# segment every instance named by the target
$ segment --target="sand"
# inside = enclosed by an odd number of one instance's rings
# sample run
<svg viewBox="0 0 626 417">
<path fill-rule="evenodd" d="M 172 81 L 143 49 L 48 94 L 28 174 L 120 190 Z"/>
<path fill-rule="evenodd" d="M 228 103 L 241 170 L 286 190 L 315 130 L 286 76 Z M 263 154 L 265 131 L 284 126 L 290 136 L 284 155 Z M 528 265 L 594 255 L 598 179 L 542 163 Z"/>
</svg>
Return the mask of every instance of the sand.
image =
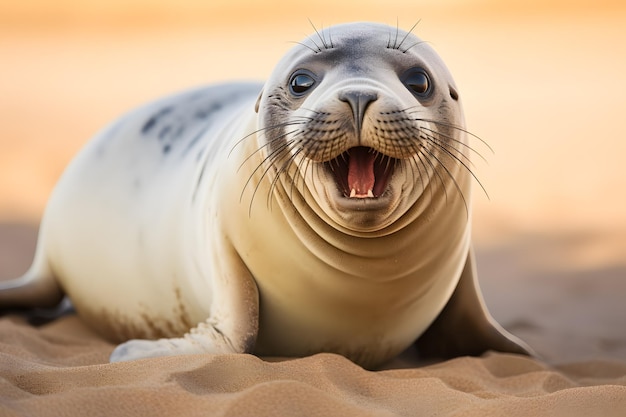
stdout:
<svg viewBox="0 0 626 417">
<path fill-rule="evenodd" d="M 367 372 L 339 355 L 320 354 L 305 358 L 281 361 L 267 361 L 251 355 L 198 355 L 151 359 L 106 365 L 106 360 L 113 347 L 92 334 L 76 317 L 70 315 L 38 330 L 13 317 L 0 320 L 0 416 L 100 416 L 105 415 L 196 416 L 258 416 L 262 415 L 353 416 L 623 416 L 626 411 L 626 362 L 593 361 L 556 367 L 525 357 L 494 353 L 489 353 L 480 358 L 465 357 L 437 364 L 415 368 Z"/>
<path fill-rule="evenodd" d="M 372 2 L 345 3 L 328 15 L 335 2 L 320 0 L 326 6 L 306 11 L 317 25 L 352 20 L 375 20 L 409 27 L 421 17 L 417 32 L 439 51 L 455 76 L 464 103 L 469 129 L 487 141 L 495 151 L 473 143 L 489 163 L 476 159 L 476 171 L 490 198 L 477 189 L 473 204 L 474 234 L 480 280 L 487 304 L 496 319 L 538 351 L 537 359 L 495 353 L 431 364 L 420 363 L 409 352 L 379 371 L 366 371 L 339 356 L 330 354 L 287 360 L 240 355 L 159 358 L 119 364 L 106 363 L 113 346 L 86 328 L 77 316 L 69 315 L 42 326 L 30 325 L 21 314 L 0 314 L 0 416 L 181 415 L 240 415 L 626 416 L 626 223 L 626 174 L 622 163 L 626 150 L 626 126 L 621 115 L 626 107 L 625 6 L 618 2 L 508 2 L 470 1 L 428 2 L 403 1 L 377 6 Z M 0 4 L 0 280 L 18 276 L 28 267 L 35 247 L 37 225 L 50 191 L 67 163 L 93 133 L 125 111 L 148 100 L 192 86 L 230 79 L 265 79 L 278 57 L 295 41 L 311 31 L 301 12 L 278 0 L 269 15 L 239 13 L 246 1 L 216 2 L 196 10 L 193 2 L 158 2 L 147 20 L 141 20 L 146 2 L 96 1 L 74 6 L 68 1 L 31 8 L 33 2 Z M 248 48 L 251 39 L 260 47 Z"/>
</svg>

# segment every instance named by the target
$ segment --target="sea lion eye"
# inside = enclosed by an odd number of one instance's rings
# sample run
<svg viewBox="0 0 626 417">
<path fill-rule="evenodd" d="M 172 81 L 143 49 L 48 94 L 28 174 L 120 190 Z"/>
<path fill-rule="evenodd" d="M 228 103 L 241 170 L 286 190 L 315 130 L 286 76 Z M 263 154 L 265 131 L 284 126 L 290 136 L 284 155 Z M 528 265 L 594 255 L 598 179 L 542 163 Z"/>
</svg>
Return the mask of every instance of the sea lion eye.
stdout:
<svg viewBox="0 0 626 417">
<path fill-rule="evenodd" d="M 289 82 L 290 91 L 297 96 L 301 96 L 314 86 L 316 81 L 312 76 L 306 73 L 301 72 L 297 72 L 293 74 Z"/>
<path fill-rule="evenodd" d="M 429 95 L 431 91 L 431 84 L 430 79 L 426 72 L 422 69 L 418 68 L 415 68 L 410 70 L 402 77 L 402 81 L 411 92 L 416 95 L 420 97 L 425 97 Z"/>
</svg>

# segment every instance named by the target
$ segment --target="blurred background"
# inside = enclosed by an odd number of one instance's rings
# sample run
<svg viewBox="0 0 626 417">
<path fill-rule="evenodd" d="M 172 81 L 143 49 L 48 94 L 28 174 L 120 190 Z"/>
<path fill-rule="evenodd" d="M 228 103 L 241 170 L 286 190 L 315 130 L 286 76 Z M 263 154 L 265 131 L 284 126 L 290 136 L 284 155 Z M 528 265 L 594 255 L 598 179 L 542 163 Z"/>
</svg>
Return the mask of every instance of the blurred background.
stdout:
<svg viewBox="0 0 626 417">
<path fill-rule="evenodd" d="M 476 171 L 490 198 L 475 187 L 473 221 L 481 281 L 487 301 L 497 319 L 531 343 L 546 358 L 557 361 L 589 357 L 609 356 L 626 359 L 626 303 L 622 303 L 626 290 L 626 122 L 626 3 L 622 1 L 533 0 L 529 1 L 461 0 L 315 1 L 311 2 L 234 0 L 28 0 L 0 3 L 0 279 L 18 275 L 26 269 L 33 255 L 37 226 L 50 192 L 67 163 L 94 133 L 125 111 L 160 96 L 199 85 L 235 79 L 264 80 L 285 51 L 313 31 L 308 19 L 319 28 L 348 21 L 371 20 L 407 29 L 420 20 L 414 32 L 437 50 L 455 77 L 465 109 L 468 129 L 489 143 L 495 153 L 474 142 L 488 162 L 476 160 Z"/>
</svg>

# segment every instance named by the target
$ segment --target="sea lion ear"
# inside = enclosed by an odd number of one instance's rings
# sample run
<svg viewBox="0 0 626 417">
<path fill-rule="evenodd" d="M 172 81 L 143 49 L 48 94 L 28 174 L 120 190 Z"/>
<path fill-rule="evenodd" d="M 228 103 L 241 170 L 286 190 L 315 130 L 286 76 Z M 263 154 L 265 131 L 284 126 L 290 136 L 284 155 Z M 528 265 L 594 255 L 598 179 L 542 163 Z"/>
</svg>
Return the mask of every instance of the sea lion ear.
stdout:
<svg viewBox="0 0 626 417">
<path fill-rule="evenodd" d="M 449 85 L 449 91 L 450 95 L 453 100 L 458 101 L 459 97 L 457 90 L 451 85 Z"/>
<path fill-rule="evenodd" d="M 258 98 L 255 105 L 255 112 L 258 113 L 259 108 L 261 99 L 263 94 L 263 90 L 264 92 L 263 88 L 259 94 Z"/>
</svg>

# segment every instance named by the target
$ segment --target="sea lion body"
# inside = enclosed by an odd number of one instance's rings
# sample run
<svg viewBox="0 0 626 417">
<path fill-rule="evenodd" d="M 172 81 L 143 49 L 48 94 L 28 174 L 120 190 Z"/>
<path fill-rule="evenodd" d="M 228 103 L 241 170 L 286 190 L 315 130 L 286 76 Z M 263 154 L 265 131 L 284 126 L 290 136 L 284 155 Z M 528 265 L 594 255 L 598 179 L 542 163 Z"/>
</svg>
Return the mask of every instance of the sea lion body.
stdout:
<svg viewBox="0 0 626 417">
<path fill-rule="evenodd" d="M 217 296 L 209 278 L 223 273 L 221 248 L 227 244 L 223 229 L 214 225 L 214 216 L 225 216 L 219 204 L 224 183 L 220 181 L 234 142 L 219 139 L 230 136 L 241 137 L 255 129 L 254 104 L 262 86 L 257 84 L 209 87 L 174 96 L 132 112 L 105 130 L 89 144 L 70 165 L 56 187 L 48 205 L 42 227 L 41 240 L 49 250 L 48 256 L 50 268 L 78 312 L 90 325 L 111 339 L 119 342 L 133 338 L 151 338 L 180 336 L 211 315 L 212 298 Z"/>
<path fill-rule="evenodd" d="M 55 189 L 43 218 L 35 261 L 25 276 L 0 288 L 0 305 L 36 305 L 57 302 L 63 288 L 86 323 L 117 343 L 137 338 L 119 346 L 113 353 L 112 361 L 173 354 L 245 352 L 277 356 L 302 356 L 319 352 L 338 352 L 367 367 L 377 366 L 401 352 L 420 338 L 424 353 L 444 356 L 480 353 L 488 348 L 523 353 L 528 349 L 496 325 L 485 310 L 476 284 L 470 245 L 470 154 L 461 105 L 450 74 L 435 53 L 414 36 L 386 26 L 362 23 L 333 27 L 295 48 L 281 61 L 266 84 L 228 84 L 195 90 L 165 99 L 131 113 L 101 132 L 72 162 Z"/>
</svg>

